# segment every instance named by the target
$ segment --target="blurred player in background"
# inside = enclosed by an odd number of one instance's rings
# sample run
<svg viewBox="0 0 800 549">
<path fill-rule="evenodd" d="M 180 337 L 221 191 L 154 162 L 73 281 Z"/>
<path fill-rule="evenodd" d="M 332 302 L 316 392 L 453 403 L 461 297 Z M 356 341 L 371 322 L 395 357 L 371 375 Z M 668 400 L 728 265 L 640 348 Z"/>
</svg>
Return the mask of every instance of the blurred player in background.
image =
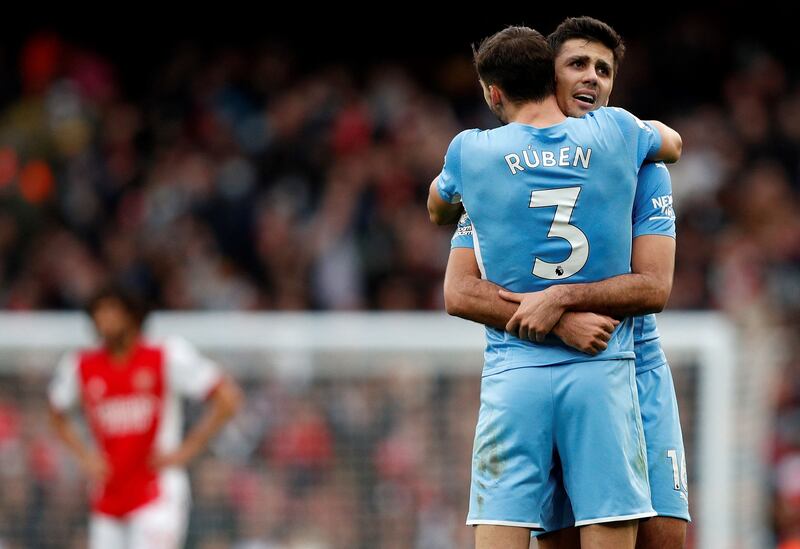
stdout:
<svg viewBox="0 0 800 549">
<path fill-rule="evenodd" d="M 96 295 L 87 307 L 101 344 L 99 348 L 66 354 L 60 362 L 49 389 L 49 401 L 53 425 L 58 436 L 74 454 L 92 485 L 92 510 L 89 526 L 89 549 L 173 549 L 182 546 L 187 525 L 190 499 L 188 476 L 184 468 L 237 411 L 242 400 L 241 391 L 231 379 L 223 375 L 216 364 L 200 354 L 185 340 L 173 338 L 160 342 L 143 340 L 141 330 L 147 311 L 136 298 L 122 289 L 109 288 Z M 182 397 L 207 401 L 205 413 L 182 439 Z M 85 444 L 67 414 L 80 404 L 94 440 L 94 445 Z"/>
<path fill-rule="evenodd" d="M 658 516 L 640 523 L 637 539 L 638 549 L 678 549 L 683 547 L 689 518 L 684 447 L 672 375 L 662 349 L 654 314 L 635 318 L 634 341 L 637 386 L 647 447 L 651 499 Z M 636 277 L 614 287 L 603 281 L 589 290 L 610 303 L 621 303 L 620 295 L 652 295 L 651 299 L 641 299 L 642 305 L 660 310 L 665 304 L 671 288 L 675 249 L 675 221 L 669 172 L 663 164 L 646 164 L 639 173 L 633 215 L 632 272 Z M 578 117 L 607 104 L 624 50 L 620 37 L 609 25 L 590 17 L 566 18 L 548 38 L 555 55 L 556 95 L 561 110 L 569 116 Z M 458 316 L 504 329 L 517 313 L 516 303 L 502 300 L 498 286 L 481 278 L 475 255 L 471 223 L 465 214 L 454 234 L 445 287 L 448 310 Z M 559 319 L 552 332 L 570 346 L 590 354 L 596 354 L 606 348 L 617 322 L 609 316 L 567 311 Z M 576 547 L 578 542 L 576 531 L 540 537 L 546 547 L 548 538 L 557 539 L 559 547 Z M 614 314 L 620 311 L 587 306 L 583 302 L 574 308 Z"/>
</svg>

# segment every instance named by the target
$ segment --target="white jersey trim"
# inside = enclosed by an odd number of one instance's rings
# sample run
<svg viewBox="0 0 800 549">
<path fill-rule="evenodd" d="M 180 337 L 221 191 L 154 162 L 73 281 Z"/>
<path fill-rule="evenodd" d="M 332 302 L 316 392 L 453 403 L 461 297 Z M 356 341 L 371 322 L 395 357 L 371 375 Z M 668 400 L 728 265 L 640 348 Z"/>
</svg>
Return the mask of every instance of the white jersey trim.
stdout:
<svg viewBox="0 0 800 549">
<path fill-rule="evenodd" d="M 188 341 L 179 337 L 169 337 L 163 340 L 151 342 L 162 349 L 163 354 L 164 380 L 165 388 L 162 406 L 162 414 L 158 432 L 156 436 L 156 446 L 159 452 L 171 452 L 179 447 L 183 439 L 183 397 L 198 400 L 205 398 L 219 383 L 223 376 L 215 363 L 203 355 Z"/>
<path fill-rule="evenodd" d="M 534 523 L 510 521 L 487 520 L 475 519 L 470 520 L 468 519 L 465 524 L 470 526 L 483 525 L 488 525 L 505 526 L 520 527 L 533 528 L 542 530 L 542 526 L 538 523 Z"/>
<path fill-rule="evenodd" d="M 482 279 L 486 280 L 487 278 L 482 256 L 478 235 L 477 227 L 475 225 L 473 220 L 472 225 L 472 235 L 476 260 Z"/>
<path fill-rule="evenodd" d="M 51 406 L 56 410 L 60 412 L 66 412 L 80 404 L 81 392 L 79 374 L 79 365 L 80 361 L 78 355 L 73 352 L 69 352 L 62 357 L 57 366 L 48 388 L 48 400 Z"/>
<path fill-rule="evenodd" d="M 196 400 L 201 400 L 207 397 L 222 379 L 222 374 L 217 364 L 202 354 L 188 340 L 178 337 L 170 337 L 162 341 L 156 343 L 163 348 L 167 377 L 172 391 L 181 396 Z"/>
<path fill-rule="evenodd" d="M 576 521 L 574 526 L 579 527 L 594 524 L 599 524 L 611 522 L 616 522 L 639 519 L 657 516 L 656 511 L 629 515 L 606 517 Z"/>
</svg>

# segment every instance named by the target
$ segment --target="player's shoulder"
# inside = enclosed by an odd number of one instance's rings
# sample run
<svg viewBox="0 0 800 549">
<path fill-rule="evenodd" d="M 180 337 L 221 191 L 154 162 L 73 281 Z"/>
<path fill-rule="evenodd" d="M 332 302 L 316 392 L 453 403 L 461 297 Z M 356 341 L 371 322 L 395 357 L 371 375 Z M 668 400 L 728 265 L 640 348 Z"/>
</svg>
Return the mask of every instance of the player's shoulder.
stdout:
<svg viewBox="0 0 800 549">
<path fill-rule="evenodd" d="M 466 144 L 469 144 L 475 141 L 475 139 L 481 134 L 486 132 L 476 128 L 470 128 L 462 131 L 456 135 L 453 139 L 451 143 L 451 147 L 456 146 L 462 147 Z"/>
<path fill-rule="evenodd" d="M 631 125 L 636 125 L 646 130 L 646 124 L 640 120 L 637 116 L 623 108 L 614 106 L 607 107 L 605 106 L 597 109 L 586 114 L 584 118 L 591 118 L 601 122 L 612 122 L 617 124 L 626 126 Z"/>
<path fill-rule="evenodd" d="M 182 336 L 176 335 L 167 335 L 148 339 L 142 343 L 145 347 L 163 352 L 169 355 L 179 355 L 196 351 L 194 346 L 189 340 Z"/>
<path fill-rule="evenodd" d="M 463 139 L 471 137 L 487 131 L 489 130 L 481 130 L 477 128 L 469 128 L 471 129 L 466 129 L 457 134 L 456 138 Z"/>
<path fill-rule="evenodd" d="M 665 162 L 658 161 L 660 162 L 648 162 L 643 164 L 639 172 L 639 180 L 641 181 L 645 179 L 653 181 L 670 181 L 670 174 Z"/>
<path fill-rule="evenodd" d="M 642 165 L 641 172 L 646 172 L 647 174 L 651 174 L 661 176 L 669 176 L 669 171 L 667 166 L 662 160 L 657 162 L 648 162 Z"/>
<path fill-rule="evenodd" d="M 105 349 L 99 345 L 94 346 L 90 346 L 65 352 L 62 358 L 62 362 L 71 361 L 77 364 L 93 361 L 103 360 L 107 355 Z"/>
<path fill-rule="evenodd" d="M 607 131 L 614 129 L 620 136 L 626 136 L 626 142 L 632 136 L 644 134 L 655 134 L 656 130 L 651 124 L 644 122 L 636 116 L 623 108 L 617 107 L 601 107 L 587 114 L 584 118 L 595 122 L 600 130 Z"/>
<path fill-rule="evenodd" d="M 108 355 L 102 346 L 93 346 L 69 350 L 61 355 L 58 365 L 58 369 L 66 375 L 78 375 L 81 377 L 88 375 L 96 374 L 103 371 L 108 363 Z"/>
<path fill-rule="evenodd" d="M 532 127 L 525 124 L 515 123 L 510 123 L 494 128 L 483 130 L 477 130 L 468 135 L 465 139 L 470 145 L 474 145 L 478 150 L 485 151 L 490 151 L 496 148 L 505 148 L 511 144 L 517 145 L 520 140 L 530 140 Z"/>
<path fill-rule="evenodd" d="M 631 112 L 621 107 L 615 106 L 602 106 L 588 113 L 594 116 L 603 116 L 615 118 L 637 118 Z"/>
<path fill-rule="evenodd" d="M 583 119 L 590 120 L 594 120 L 601 123 L 611 121 L 618 122 L 632 122 L 638 119 L 628 111 L 619 107 L 610 107 L 602 106 L 584 115 Z"/>
<path fill-rule="evenodd" d="M 605 118 L 615 123 L 619 126 L 625 128 L 638 128 L 646 132 L 651 133 L 654 131 L 651 125 L 644 122 L 634 114 L 620 107 L 601 107 L 589 114 L 601 119 Z"/>
<path fill-rule="evenodd" d="M 473 128 L 471 129 L 464 130 L 459 133 L 453 138 L 448 146 L 446 156 L 446 162 L 460 162 L 460 159 L 465 146 L 469 146 L 474 137 L 472 137 L 481 131 Z"/>
<path fill-rule="evenodd" d="M 65 351 L 61 354 L 58 360 L 58 369 L 63 370 L 72 370 L 77 369 L 85 356 L 93 351 L 93 349 L 73 349 Z"/>
<path fill-rule="evenodd" d="M 460 144 L 466 141 L 471 140 L 475 136 L 481 133 L 483 131 L 476 128 L 471 128 L 463 130 L 454 136 L 451 142 L 453 144 Z"/>
<path fill-rule="evenodd" d="M 532 132 L 536 132 L 538 129 L 528 124 L 516 122 L 513 122 L 496 127 L 484 130 L 476 130 L 473 135 L 473 139 L 487 138 L 502 137 L 520 135 L 528 135 Z"/>
</svg>

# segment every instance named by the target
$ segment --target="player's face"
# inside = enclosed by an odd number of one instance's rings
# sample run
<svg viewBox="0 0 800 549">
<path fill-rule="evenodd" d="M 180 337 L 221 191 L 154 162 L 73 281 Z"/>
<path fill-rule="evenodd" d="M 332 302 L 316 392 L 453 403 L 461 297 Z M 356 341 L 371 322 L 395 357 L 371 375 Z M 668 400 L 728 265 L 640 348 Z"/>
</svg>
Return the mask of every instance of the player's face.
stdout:
<svg viewBox="0 0 800 549">
<path fill-rule="evenodd" d="M 133 320 L 124 305 L 115 299 L 110 298 L 102 299 L 95 307 L 92 316 L 93 322 L 98 335 L 106 345 L 114 345 L 124 339 L 135 327 Z"/>
<path fill-rule="evenodd" d="M 588 112 L 607 104 L 613 87 L 614 73 L 614 61 L 613 52 L 601 43 L 577 38 L 564 41 L 555 59 L 556 95 L 559 106 L 567 116 L 582 117 Z"/>
</svg>

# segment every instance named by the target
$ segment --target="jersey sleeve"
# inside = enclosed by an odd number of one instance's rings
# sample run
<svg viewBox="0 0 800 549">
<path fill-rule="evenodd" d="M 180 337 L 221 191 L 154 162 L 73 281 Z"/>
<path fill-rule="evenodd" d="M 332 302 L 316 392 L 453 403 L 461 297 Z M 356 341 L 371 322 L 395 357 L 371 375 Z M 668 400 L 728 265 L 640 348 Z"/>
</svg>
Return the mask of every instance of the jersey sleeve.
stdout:
<svg viewBox="0 0 800 549">
<path fill-rule="evenodd" d="M 437 187 L 440 197 L 448 203 L 455 204 L 460 202 L 463 191 L 463 184 L 461 172 L 462 164 L 462 146 L 465 135 L 479 130 L 465 130 L 460 133 L 451 141 L 444 159 L 444 165 L 442 170 L 437 179 Z"/>
<path fill-rule="evenodd" d="M 617 124 L 629 148 L 634 154 L 634 161 L 638 167 L 646 160 L 654 158 L 661 146 L 662 142 L 661 135 L 651 123 L 642 121 L 626 110 L 616 107 L 610 107 L 605 110 Z"/>
<path fill-rule="evenodd" d="M 473 229 L 471 220 L 466 212 L 464 212 L 459 220 L 455 231 L 451 240 L 451 249 L 458 248 L 474 248 L 473 235 Z"/>
<path fill-rule="evenodd" d="M 62 357 L 57 366 L 53 377 L 48 388 L 48 399 L 52 408 L 60 412 L 66 412 L 72 409 L 78 405 L 80 401 L 80 389 L 78 368 L 79 362 L 77 355 L 74 353 L 67 353 Z"/>
<path fill-rule="evenodd" d="M 216 363 L 203 355 L 190 343 L 182 338 L 173 337 L 163 341 L 168 377 L 171 388 L 179 395 L 196 400 L 201 400 L 207 397 L 222 379 L 222 374 Z"/>
<path fill-rule="evenodd" d="M 633 208 L 633 238 L 644 235 L 661 235 L 675 237 L 676 232 L 675 225 L 676 218 L 673 207 L 671 180 L 667 166 L 662 162 L 644 164 L 639 173 Z"/>
</svg>

